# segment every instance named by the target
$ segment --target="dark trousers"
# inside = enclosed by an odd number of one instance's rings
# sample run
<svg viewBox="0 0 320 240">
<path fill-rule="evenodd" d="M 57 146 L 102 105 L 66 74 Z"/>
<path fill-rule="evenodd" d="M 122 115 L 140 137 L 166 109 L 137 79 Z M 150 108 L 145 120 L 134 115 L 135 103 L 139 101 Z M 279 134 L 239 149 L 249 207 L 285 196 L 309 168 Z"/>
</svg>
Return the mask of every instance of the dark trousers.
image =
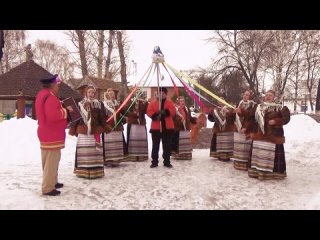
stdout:
<svg viewBox="0 0 320 240">
<path fill-rule="evenodd" d="M 173 151 L 178 152 L 179 148 L 178 150 L 179 142 L 179 131 L 174 131 L 172 138 L 171 151 Z"/>
<path fill-rule="evenodd" d="M 153 145 L 152 148 L 152 156 L 151 154 L 153 164 L 158 164 L 160 140 L 162 139 L 163 154 L 162 156 L 164 160 L 163 164 L 170 164 L 171 147 L 171 143 L 172 137 L 173 132 L 169 131 L 168 132 L 166 131 L 162 133 L 159 132 L 161 131 L 153 131 L 151 132 Z"/>
<path fill-rule="evenodd" d="M 127 149 L 128 150 L 127 144 L 123 133 L 122 131 L 123 147 L 124 145 L 123 151 L 124 155 L 127 155 L 128 153 Z"/>
<path fill-rule="evenodd" d="M 130 138 L 129 138 L 131 130 L 131 124 L 127 124 L 127 136 L 126 140 L 127 138 L 126 147 L 126 154 L 128 154 L 128 149 Z"/>
</svg>

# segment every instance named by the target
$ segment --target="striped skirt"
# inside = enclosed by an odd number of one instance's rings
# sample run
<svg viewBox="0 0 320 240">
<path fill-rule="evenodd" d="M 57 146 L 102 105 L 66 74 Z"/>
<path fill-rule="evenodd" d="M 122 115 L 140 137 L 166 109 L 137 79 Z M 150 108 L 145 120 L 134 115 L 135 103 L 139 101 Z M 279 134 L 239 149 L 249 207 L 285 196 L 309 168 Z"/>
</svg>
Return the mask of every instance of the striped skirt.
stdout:
<svg viewBox="0 0 320 240">
<path fill-rule="evenodd" d="M 105 159 L 104 160 L 104 164 L 107 165 L 118 164 L 125 159 L 124 152 L 125 145 L 124 147 L 124 145 L 122 131 L 113 131 L 109 133 L 104 133 L 104 155 Z"/>
<path fill-rule="evenodd" d="M 192 158 L 192 149 L 190 135 L 190 131 L 180 131 L 179 134 L 179 140 L 178 149 L 178 153 L 174 156 L 176 160 L 191 160 Z"/>
<path fill-rule="evenodd" d="M 248 172 L 249 177 L 257 178 L 261 180 L 276 179 L 283 179 L 287 176 L 286 173 L 286 168 L 284 148 L 283 144 L 276 144 L 263 141 L 258 141 L 254 140 L 253 143 L 251 160 L 248 165 L 249 165 Z"/>
<path fill-rule="evenodd" d="M 234 142 L 233 157 L 230 159 L 233 160 L 234 169 L 243 170 L 247 171 L 248 169 L 248 162 L 250 158 L 252 146 L 252 140 L 247 140 L 245 134 L 235 132 L 234 135 Z"/>
<path fill-rule="evenodd" d="M 146 127 L 142 125 L 132 124 L 130 127 L 127 144 L 128 142 L 128 154 L 127 161 L 147 161 L 148 159 L 148 149 L 147 132 Z"/>
<path fill-rule="evenodd" d="M 218 159 L 219 157 L 219 153 L 217 151 L 217 135 L 215 134 L 214 133 L 211 140 L 210 153 L 210 157 L 212 157 L 214 159 Z"/>
<path fill-rule="evenodd" d="M 217 151 L 219 156 L 219 160 L 224 161 L 229 161 L 230 159 L 233 155 L 234 136 L 234 132 L 219 132 L 221 133 L 217 133 Z"/>
<path fill-rule="evenodd" d="M 75 166 L 74 173 L 79 177 L 91 179 L 99 178 L 104 176 L 104 170 L 103 151 L 98 149 L 96 145 L 96 140 L 94 135 L 79 134 L 78 137 L 76 149 Z"/>
</svg>

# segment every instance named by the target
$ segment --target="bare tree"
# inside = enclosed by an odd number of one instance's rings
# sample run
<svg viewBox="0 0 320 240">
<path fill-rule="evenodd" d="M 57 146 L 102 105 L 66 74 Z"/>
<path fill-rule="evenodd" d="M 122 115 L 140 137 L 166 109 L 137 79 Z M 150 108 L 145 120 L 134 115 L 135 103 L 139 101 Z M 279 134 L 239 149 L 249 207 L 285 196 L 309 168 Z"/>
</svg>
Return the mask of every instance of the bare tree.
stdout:
<svg viewBox="0 0 320 240">
<path fill-rule="evenodd" d="M 241 71 L 237 70 L 233 71 L 229 73 L 226 72 L 218 83 L 216 87 L 222 91 L 221 96 L 223 96 L 225 99 L 227 101 L 234 104 L 235 105 L 237 105 L 242 98 L 242 94 L 247 88 L 246 82 L 243 76 Z"/>
<path fill-rule="evenodd" d="M 3 55 L 4 41 L 4 30 L 0 30 L 0 62 L 1 60 Z"/>
<path fill-rule="evenodd" d="M 89 30 L 86 39 L 87 46 L 86 51 L 86 56 L 89 63 L 88 70 L 90 75 L 93 76 L 97 76 L 98 78 L 102 78 L 103 74 L 104 52 L 105 39 L 105 35 L 104 30 Z"/>
<path fill-rule="evenodd" d="M 77 67 L 81 70 L 82 74 L 86 74 L 92 76 L 103 77 L 107 79 L 114 79 L 120 72 L 120 66 L 119 55 L 115 52 L 114 56 L 110 56 L 113 51 L 118 46 L 113 44 L 115 39 L 116 41 L 115 35 L 116 31 L 112 30 L 109 30 L 109 35 L 106 39 L 105 34 L 105 30 L 82 30 L 81 35 L 79 30 L 70 30 L 66 32 L 73 44 L 76 48 L 76 52 L 70 53 L 74 56 Z M 102 71 L 105 70 L 105 73 Z"/>
<path fill-rule="evenodd" d="M 86 31 L 84 30 L 75 30 L 76 33 L 78 37 L 79 51 L 81 64 L 81 68 L 83 77 L 87 76 L 88 74 L 88 69 L 86 56 L 85 43 L 85 35 Z"/>
<path fill-rule="evenodd" d="M 259 92 L 259 85 L 260 81 L 259 77 L 259 73 L 265 69 L 265 62 L 272 58 L 274 51 L 275 53 L 274 38 L 274 32 L 267 30 L 247 30 L 221 31 L 217 30 L 213 37 L 207 40 L 218 44 L 218 54 L 220 55 L 219 59 L 212 64 L 210 71 L 214 76 L 216 78 L 231 70 L 237 70 L 241 71 L 249 86 L 258 96 Z"/>
<path fill-rule="evenodd" d="M 276 50 L 276 54 L 274 54 L 267 65 L 272 71 L 274 85 L 274 89 L 276 93 L 276 97 L 277 97 L 279 101 L 282 101 L 283 96 L 286 85 L 289 78 L 293 75 L 295 71 L 293 70 L 294 66 L 294 62 L 297 55 L 300 49 L 302 39 L 300 31 L 282 30 L 276 30 L 273 35 L 274 37 L 274 45 Z"/>
<path fill-rule="evenodd" d="M 289 94 L 288 98 L 289 96 L 291 99 L 292 91 L 293 89 L 294 103 L 294 112 L 298 111 L 297 110 L 297 101 L 299 94 L 301 90 L 303 77 L 305 76 L 305 68 L 302 66 L 303 62 L 301 56 L 300 58 L 301 52 L 302 51 L 298 51 L 298 52 L 293 63 L 293 68 L 294 74 L 288 78 L 288 84 L 287 89 Z"/>
<path fill-rule="evenodd" d="M 318 85 L 316 100 L 316 104 L 315 111 L 316 109 L 316 114 L 320 114 L 320 82 L 319 80 Z"/>
<path fill-rule="evenodd" d="M 108 44 L 108 49 L 106 61 L 105 72 L 105 78 L 109 80 L 111 79 L 110 65 L 111 63 L 111 56 L 113 48 L 113 41 L 115 33 L 115 31 L 113 30 L 109 30 L 109 36 L 107 46 Z"/>
<path fill-rule="evenodd" d="M 103 62 L 103 58 L 104 42 L 105 37 L 104 32 L 104 30 L 99 30 L 98 33 L 98 62 L 97 66 L 98 70 L 98 78 L 102 78 Z"/>
<path fill-rule="evenodd" d="M 312 99 L 313 91 L 316 85 L 316 81 L 319 79 L 320 75 L 320 70 L 319 72 L 320 64 L 320 46 L 318 40 L 320 36 L 320 32 L 318 31 L 305 31 L 305 39 L 304 44 L 305 42 L 304 51 L 305 62 L 306 72 L 306 84 L 308 91 L 308 96 L 312 112 L 314 110 L 313 108 L 313 104 Z"/>
<path fill-rule="evenodd" d="M 66 49 L 60 46 L 55 43 L 48 40 L 38 40 L 35 42 L 35 46 L 33 50 L 34 55 L 34 59 L 37 63 L 50 72 L 59 74 L 62 78 L 62 79 L 66 80 L 73 77 L 73 73 L 75 65 L 76 64 L 70 60 L 70 55 Z"/>
<path fill-rule="evenodd" d="M 127 47 L 126 44 L 126 40 L 124 36 L 123 38 L 123 31 L 118 30 L 116 33 L 117 35 L 117 42 L 119 54 L 120 62 L 120 70 L 121 82 L 123 87 L 122 92 L 123 96 L 122 97 L 126 96 L 128 93 L 127 80 L 126 63 L 125 48 Z"/>
<path fill-rule="evenodd" d="M 110 30 L 107 38 L 104 32 L 107 30 L 71 30 L 66 32 L 77 49 L 75 57 L 76 64 L 81 70 L 83 77 L 86 75 L 95 76 L 101 79 L 103 75 L 107 80 L 115 80 L 119 74 L 122 82 L 126 87 L 127 83 L 127 65 L 130 44 L 125 31 L 115 30 Z M 124 88 L 124 95 L 128 90 Z M 71 56 L 75 56 L 72 52 Z M 114 51 L 116 49 L 119 51 Z"/>
<path fill-rule="evenodd" d="M 86 43 L 85 41 L 87 37 L 87 30 L 68 30 L 70 31 L 66 31 L 66 33 L 70 38 L 70 39 L 77 50 L 78 55 L 79 53 L 80 60 L 80 64 L 76 64 L 80 67 L 82 74 L 83 78 L 84 77 L 88 75 L 88 65 L 87 52 Z"/>
<path fill-rule="evenodd" d="M 4 46 L 3 53 L 3 57 L 1 61 L 0 62 L 0 67 L 1 73 L 3 73 L 7 72 L 12 68 L 16 66 L 25 61 L 25 54 L 24 50 L 25 46 L 26 32 L 25 30 L 3 30 Z"/>
</svg>

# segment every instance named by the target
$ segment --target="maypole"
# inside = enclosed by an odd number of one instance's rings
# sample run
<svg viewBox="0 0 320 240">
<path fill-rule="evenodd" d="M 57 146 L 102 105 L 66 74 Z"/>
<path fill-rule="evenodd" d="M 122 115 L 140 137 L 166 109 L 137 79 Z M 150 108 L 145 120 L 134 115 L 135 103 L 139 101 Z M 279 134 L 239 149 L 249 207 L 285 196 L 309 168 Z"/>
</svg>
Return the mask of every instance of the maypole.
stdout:
<svg viewBox="0 0 320 240">
<path fill-rule="evenodd" d="M 161 51 L 159 46 L 155 46 L 154 49 L 152 57 L 153 63 L 155 63 L 157 70 L 157 83 L 158 89 L 159 107 L 159 112 L 161 111 L 161 107 L 162 93 L 162 88 L 160 93 L 160 76 L 159 63 L 163 63 L 164 61 L 164 56 L 162 52 Z M 162 126 L 160 121 L 160 132 L 162 132 Z"/>
<path fill-rule="evenodd" d="M 138 84 L 136 84 L 129 94 L 124 100 L 117 110 L 108 118 L 106 122 L 110 122 L 123 108 L 126 105 L 133 95 L 137 90 L 138 89 L 138 85 L 142 82 L 146 74 L 149 72 L 148 77 L 150 73 L 150 72 L 152 69 L 153 64 L 151 64 L 147 70 L 139 81 Z"/>
</svg>

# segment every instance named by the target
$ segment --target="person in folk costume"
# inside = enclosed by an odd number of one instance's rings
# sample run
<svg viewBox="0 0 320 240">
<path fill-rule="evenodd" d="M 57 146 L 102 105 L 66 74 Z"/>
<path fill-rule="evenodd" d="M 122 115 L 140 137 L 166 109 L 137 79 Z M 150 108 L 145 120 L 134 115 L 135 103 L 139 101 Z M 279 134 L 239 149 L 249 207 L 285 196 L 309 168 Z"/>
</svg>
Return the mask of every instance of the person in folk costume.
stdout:
<svg viewBox="0 0 320 240">
<path fill-rule="evenodd" d="M 191 144 L 194 145 L 197 143 L 198 136 L 200 131 L 202 128 L 207 126 L 207 119 L 205 111 L 202 110 L 200 113 L 195 114 L 196 122 L 195 124 L 191 122 Z"/>
<path fill-rule="evenodd" d="M 272 89 L 266 92 L 263 103 L 257 105 L 252 112 L 253 112 L 256 121 L 253 130 L 250 134 L 250 136 L 253 142 L 251 158 L 248 164 L 248 173 L 249 177 L 257 178 L 261 180 L 272 179 L 283 179 L 287 176 L 286 171 L 286 167 L 284 147 L 285 138 L 284 135 L 283 125 L 287 124 L 290 120 L 290 112 L 288 108 L 279 104 L 275 103 L 275 93 Z"/>
<path fill-rule="evenodd" d="M 208 115 L 208 119 L 210 122 L 214 122 L 214 124 L 212 130 L 213 136 L 212 134 L 210 149 L 210 157 L 214 158 L 212 159 L 217 159 L 219 158 L 219 154 L 217 151 L 217 133 L 221 132 L 223 120 L 221 124 L 217 117 L 218 115 L 218 111 L 219 111 L 218 107 L 216 108 L 215 108 L 211 111 L 210 111 Z M 224 106 L 221 102 L 220 104 L 221 108 Z"/>
<path fill-rule="evenodd" d="M 148 161 L 148 141 L 146 125 L 146 120 L 145 116 L 147 109 L 149 103 L 146 101 L 146 97 L 143 93 L 136 101 L 130 109 L 127 114 L 127 150 L 128 156 L 127 161 Z"/>
<path fill-rule="evenodd" d="M 175 159 L 180 160 L 191 160 L 192 158 L 192 149 L 190 136 L 191 124 L 196 124 L 197 120 L 196 118 L 191 116 L 191 112 L 190 110 L 186 105 L 184 96 L 180 96 L 178 99 L 179 103 L 178 107 L 176 109 L 176 114 L 174 120 L 175 129 L 175 133 L 177 140 L 178 144 L 177 149 L 177 154 L 173 156 Z"/>
<path fill-rule="evenodd" d="M 49 78 L 40 80 L 43 85 L 43 89 L 37 94 L 35 104 L 37 120 L 38 120 L 38 128 L 37 132 L 40 143 L 43 173 L 42 190 L 42 195 L 56 196 L 62 193 L 58 189 L 63 187 L 63 184 L 58 182 L 58 173 L 59 163 L 61 156 L 61 151 L 65 146 L 65 136 L 66 138 L 65 130 L 67 127 L 68 122 L 67 117 L 67 109 L 71 112 L 73 111 L 72 107 L 63 108 L 63 107 L 58 97 L 57 97 L 61 81 L 57 74 Z"/>
<path fill-rule="evenodd" d="M 164 165 L 165 167 L 172 168 L 170 161 L 171 147 L 171 141 L 172 135 L 174 131 L 174 125 L 173 118 L 176 113 L 176 109 L 173 102 L 166 98 L 168 90 L 164 87 L 161 87 L 160 90 L 161 96 L 160 94 L 157 96 L 161 97 L 161 101 L 158 99 L 153 100 L 149 105 L 147 109 L 147 114 L 152 120 L 150 130 L 152 137 L 153 146 L 152 147 L 152 163 L 150 167 L 153 168 L 158 166 L 158 163 L 160 140 L 162 140 Z M 160 102 L 160 107 L 158 106 Z"/>
<path fill-rule="evenodd" d="M 126 122 L 126 117 L 123 116 L 125 108 L 113 116 L 115 112 L 117 111 L 121 104 L 116 98 L 114 90 L 110 88 L 107 91 L 104 96 L 104 106 L 106 110 L 107 119 L 112 116 L 111 120 L 106 124 L 114 130 L 108 133 L 104 133 L 104 149 L 105 165 L 111 167 L 118 166 L 121 161 L 125 161 L 127 156 L 126 148 L 126 144 L 123 132 L 124 129 L 123 126 Z"/>
<path fill-rule="evenodd" d="M 243 95 L 243 99 L 240 102 L 236 111 L 236 118 L 235 123 L 237 127 L 238 133 L 234 133 L 234 148 L 233 157 L 232 157 L 234 168 L 240 170 L 248 170 L 248 162 L 250 158 L 252 147 L 252 141 L 250 138 L 251 126 L 254 121 L 254 117 L 251 113 L 257 103 L 253 101 L 253 90 L 246 90 Z"/>
<path fill-rule="evenodd" d="M 171 157 L 175 157 L 178 153 L 179 139 L 179 131 L 176 127 L 176 123 L 175 122 L 176 117 L 175 115 L 174 120 L 175 128 L 172 136 L 171 143 Z M 176 101 L 174 103 L 176 110 L 176 112 L 179 107 L 179 97 L 177 97 Z"/>
<path fill-rule="evenodd" d="M 103 103 L 95 99 L 96 89 L 92 86 L 87 86 L 85 93 L 85 97 L 78 104 L 82 119 L 72 126 L 69 130 L 70 135 L 78 137 L 77 141 L 75 159 L 75 168 L 74 173 L 79 177 L 90 179 L 100 178 L 104 176 L 104 167 L 103 150 L 97 147 L 98 143 L 95 135 L 99 135 L 103 132 L 110 132 L 111 128 L 106 124 L 106 115 Z"/>
<path fill-rule="evenodd" d="M 226 106 L 222 103 L 219 103 L 220 107 L 215 109 L 208 114 L 208 118 L 210 122 L 215 122 L 213 128 L 213 134 L 211 142 L 210 153 L 210 157 L 223 161 L 229 161 L 232 156 L 233 152 L 233 136 L 236 131 L 236 127 L 234 123 L 235 119 L 235 112 L 231 109 Z"/>
</svg>

